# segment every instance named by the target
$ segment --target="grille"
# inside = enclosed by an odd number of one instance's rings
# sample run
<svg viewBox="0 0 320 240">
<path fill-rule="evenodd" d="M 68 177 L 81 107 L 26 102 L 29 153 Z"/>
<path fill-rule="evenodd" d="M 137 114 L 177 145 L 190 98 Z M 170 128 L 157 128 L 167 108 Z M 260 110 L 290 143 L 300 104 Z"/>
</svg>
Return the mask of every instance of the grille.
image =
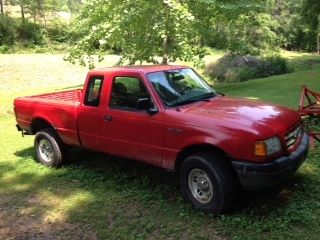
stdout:
<svg viewBox="0 0 320 240">
<path fill-rule="evenodd" d="M 299 124 L 299 125 L 285 135 L 285 139 L 286 145 L 288 149 L 291 147 L 299 140 L 303 133 L 303 129 L 302 124 Z"/>
</svg>

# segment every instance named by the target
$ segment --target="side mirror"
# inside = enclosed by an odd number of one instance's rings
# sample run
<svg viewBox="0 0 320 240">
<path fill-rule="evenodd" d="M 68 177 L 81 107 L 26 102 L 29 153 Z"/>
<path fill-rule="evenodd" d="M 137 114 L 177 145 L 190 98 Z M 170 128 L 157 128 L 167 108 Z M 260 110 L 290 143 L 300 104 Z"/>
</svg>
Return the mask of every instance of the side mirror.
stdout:
<svg viewBox="0 0 320 240">
<path fill-rule="evenodd" d="M 143 110 L 147 111 L 150 114 L 154 114 L 158 112 L 158 110 L 153 104 L 149 98 L 142 98 L 137 100 L 137 109 L 139 110 Z"/>
</svg>

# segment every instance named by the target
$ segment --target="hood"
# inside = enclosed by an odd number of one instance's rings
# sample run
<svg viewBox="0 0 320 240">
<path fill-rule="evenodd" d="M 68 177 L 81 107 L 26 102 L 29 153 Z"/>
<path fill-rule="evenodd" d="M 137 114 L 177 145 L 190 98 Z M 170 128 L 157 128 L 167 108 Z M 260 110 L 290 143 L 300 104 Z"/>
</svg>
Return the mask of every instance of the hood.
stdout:
<svg viewBox="0 0 320 240">
<path fill-rule="evenodd" d="M 193 117 L 200 116 L 207 119 L 207 118 L 219 120 L 227 124 L 233 124 L 240 125 L 255 132 L 261 133 L 266 131 L 270 133 L 277 134 L 286 131 L 299 121 L 300 117 L 298 113 L 294 111 L 284 107 L 270 104 L 258 101 L 241 98 L 223 97 L 217 97 L 208 102 L 199 102 L 196 104 L 192 104 L 181 107 L 180 111 L 193 116 Z M 206 121 L 209 128 L 212 123 L 211 121 Z"/>
</svg>

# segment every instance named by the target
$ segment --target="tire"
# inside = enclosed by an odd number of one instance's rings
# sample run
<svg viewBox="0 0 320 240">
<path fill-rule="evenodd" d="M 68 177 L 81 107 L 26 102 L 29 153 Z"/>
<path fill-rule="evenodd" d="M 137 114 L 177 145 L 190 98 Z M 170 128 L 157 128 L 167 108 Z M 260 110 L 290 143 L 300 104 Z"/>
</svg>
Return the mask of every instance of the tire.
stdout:
<svg viewBox="0 0 320 240">
<path fill-rule="evenodd" d="M 67 148 L 55 131 L 51 127 L 46 129 L 41 130 L 35 135 L 34 146 L 36 154 L 36 160 L 46 166 L 53 167 L 57 168 L 61 166 L 61 165 L 65 159 L 67 154 Z"/>
<path fill-rule="evenodd" d="M 191 155 L 184 160 L 180 169 L 180 181 L 183 197 L 195 208 L 200 210 L 205 213 L 210 213 L 216 215 L 228 212 L 232 210 L 238 197 L 239 183 L 231 167 L 220 157 L 212 153 L 200 153 Z"/>
</svg>

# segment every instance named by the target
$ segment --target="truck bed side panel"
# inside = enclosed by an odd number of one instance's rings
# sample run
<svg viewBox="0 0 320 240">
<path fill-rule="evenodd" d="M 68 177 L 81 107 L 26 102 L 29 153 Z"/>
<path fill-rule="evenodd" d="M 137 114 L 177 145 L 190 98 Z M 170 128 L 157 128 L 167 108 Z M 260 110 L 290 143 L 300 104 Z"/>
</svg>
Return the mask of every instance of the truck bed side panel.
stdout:
<svg viewBox="0 0 320 240">
<path fill-rule="evenodd" d="M 61 138 L 66 144 L 75 145 L 80 145 L 77 129 L 76 114 L 76 109 L 79 104 L 80 94 L 82 93 L 77 90 L 72 90 L 74 91 L 61 92 L 28 97 L 19 98 L 15 100 L 15 110 L 17 121 L 20 127 L 28 132 L 32 132 L 31 126 L 32 122 L 38 119 L 44 120 L 57 130 L 58 133 Z"/>
</svg>

